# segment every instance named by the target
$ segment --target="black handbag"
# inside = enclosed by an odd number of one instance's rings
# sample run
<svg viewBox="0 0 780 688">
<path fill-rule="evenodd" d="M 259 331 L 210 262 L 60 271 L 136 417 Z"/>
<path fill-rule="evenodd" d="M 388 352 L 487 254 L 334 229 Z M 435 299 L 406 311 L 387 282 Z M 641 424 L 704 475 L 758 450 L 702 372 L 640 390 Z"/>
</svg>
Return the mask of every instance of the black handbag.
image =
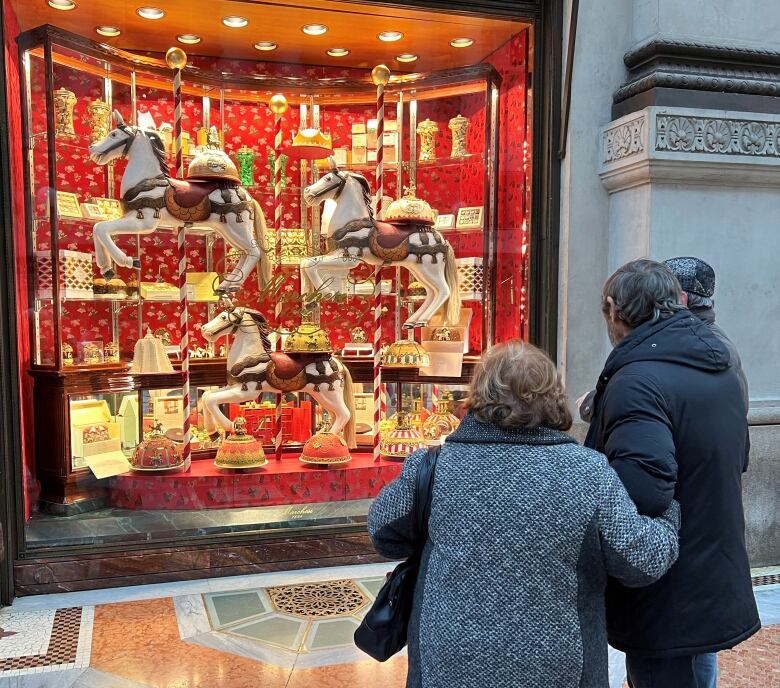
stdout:
<svg viewBox="0 0 780 688">
<path fill-rule="evenodd" d="M 434 473 L 440 447 L 431 447 L 426 453 L 417 472 L 415 487 L 414 509 L 416 524 L 417 549 L 414 554 L 395 568 L 379 591 L 372 606 L 355 632 L 354 640 L 357 647 L 378 661 L 384 662 L 405 647 L 417 580 L 423 551 L 428 538 L 428 520 L 430 513 Z"/>
</svg>

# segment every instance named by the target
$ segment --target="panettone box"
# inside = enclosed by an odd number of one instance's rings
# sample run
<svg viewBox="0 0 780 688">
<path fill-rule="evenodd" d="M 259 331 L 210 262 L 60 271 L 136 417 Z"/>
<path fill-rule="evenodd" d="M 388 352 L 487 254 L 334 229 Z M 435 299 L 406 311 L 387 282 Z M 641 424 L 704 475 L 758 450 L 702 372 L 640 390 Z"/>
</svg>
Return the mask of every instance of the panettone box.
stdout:
<svg viewBox="0 0 780 688">
<path fill-rule="evenodd" d="M 59 291 L 60 297 L 65 299 L 80 298 L 93 298 L 92 281 L 92 255 L 88 253 L 63 249 L 59 249 L 60 286 Z M 54 271 L 52 263 L 52 254 L 48 251 L 35 251 L 36 293 L 39 298 L 53 298 L 53 283 Z"/>
<path fill-rule="evenodd" d="M 214 290 L 220 283 L 219 275 L 215 272 L 191 272 L 186 274 L 186 288 L 187 297 L 190 301 L 197 302 L 217 302 L 219 299 Z"/>
<path fill-rule="evenodd" d="M 460 317 L 457 325 L 451 325 L 447 326 L 450 341 L 461 341 L 463 346 L 462 351 L 464 354 L 468 353 L 469 347 L 469 330 L 473 312 L 470 308 L 460 308 Z M 434 331 L 444 326 L 444 319 L 443 312 L 439 311 L 431 317 L 427 327 L 421 328 L 421 341 L 434 341 L 439 338 L 434 335 Z"/>
<path fill-rule="evenodd" d="M 87 458 L 108 455 L 124 456 L 121 450 L 120 427 L 111 415 L 107 401 L 103 399 L 86 399 L 70 401 L 71 449 L 73 468 L 81 468 L 87 466 Z"/>
</svg>

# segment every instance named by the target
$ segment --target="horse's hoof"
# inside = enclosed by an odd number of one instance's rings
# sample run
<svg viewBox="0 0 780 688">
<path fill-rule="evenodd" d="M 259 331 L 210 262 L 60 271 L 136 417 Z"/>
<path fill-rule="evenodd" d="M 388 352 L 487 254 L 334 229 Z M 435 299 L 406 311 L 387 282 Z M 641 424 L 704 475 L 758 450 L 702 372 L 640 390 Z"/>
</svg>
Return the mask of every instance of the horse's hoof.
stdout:
<svg viewBox="0 0 780 688">
<path fill-rule="evenodd" d="M 132 262 L 132 267 L 135 269 L 140 269 L 141 267 L 141 263 L 140 259 L 133 259 Z"/>
<path fill-rule="evenodd" d="M 109 269 L 102 272 L 102 274 L 103 278 L 107 280 L 111 280 L 115 278 L 116 274 L 114 270 L 113 269 Z"/>
<path fill-rule="evenodd" d="M 408 323 L 410 322 L 404 323 L 403 328 L 403 329 L 407 330 L 411 330 L 415 329 L 416 326 L 415 323 Z"/>
</svg>

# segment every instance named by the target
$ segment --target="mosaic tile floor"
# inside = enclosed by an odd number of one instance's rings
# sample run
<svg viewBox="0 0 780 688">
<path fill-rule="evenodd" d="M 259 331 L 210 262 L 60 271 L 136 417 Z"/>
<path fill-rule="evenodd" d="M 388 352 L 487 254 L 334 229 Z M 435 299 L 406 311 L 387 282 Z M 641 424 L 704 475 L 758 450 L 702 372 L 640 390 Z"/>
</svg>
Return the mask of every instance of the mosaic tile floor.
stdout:
<svg viewBox="0 0 780 688">
<path fill-rule="evenodd" d="M 164 585 L 24 598 L 0 612 L 0 688 L 258 688 L 335 688 L 376 685 L 386 688 L 401 688 L 405 685 L 406 659 L 403 654 L 381 665 L 367 659 L 352 644 L 352 634 L 382 583 L 389 565 L 365 566 L 269 574 Z M 779 569 L 758 574 L 753 583 L 765 629 L 733 651 L 721 653 L 719 688 L 780 688 L 780 588 Z M 611 688 L 623 686 L 622 656 L 610 651 Z"/>
</svg>

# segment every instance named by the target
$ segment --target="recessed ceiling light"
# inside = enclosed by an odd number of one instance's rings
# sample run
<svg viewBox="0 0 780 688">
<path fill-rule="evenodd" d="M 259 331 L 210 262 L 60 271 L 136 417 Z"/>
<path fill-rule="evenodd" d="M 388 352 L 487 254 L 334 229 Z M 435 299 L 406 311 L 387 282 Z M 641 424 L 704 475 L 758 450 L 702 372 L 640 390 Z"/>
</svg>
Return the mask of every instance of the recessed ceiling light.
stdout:
<svg viewBox="0 0 780 688">
<path fill-rule="evenodd" d="M 197 35 L 193 34 L 182 34 L 177 36 L 177 41 L 184 44 L 191 45 L 197 44 L 201 42 L 201 37 Z"/>
<path fill-rule="evenodd" d="M 316 36 L 323 35 L 328 31 L 328 27 L 322 24 L 308 24 L 303 26 L 301 30 L 307 35 Z"/>
<path fill-rule="evenodd" d="M 254 48 L 260 51 L 272 51 L 278 48 L 278 44 L 274 42 L 270 41 L 259 41 L 254 44 Z"/>
<path fill-rule="evenodd" d="M 332 48 L 327 50 L 327 54 L 332 57 L 343 57 L 348 55 L 350 51 L 344 48 Z"/>
<path fill-rule="evenodd" d="M 99 35 L 107 37 L 114 37 L 119 36 L 121 32 L 118 28 L 111 26 L 98 26 L 95 30 Z"/>
<path fill-rule="evenodd" d="M 247 18 L 240 16 L 227 16 L 222 19 L 222 23 L 226 26 L 230 28 L 242 28 L 248 25 L 249 22 Z"/>
<path fill-rule="evenodd" d="M 384 42 L 394 42 L 399 40 L 403 37 L 403 33 L 399 31 L 385 31 L 378 34 L 378 39 Z"/>
<path fill-rule="evenodd" d="M 141 7 L 136 10 L 136 13 L 141 17 L 146 19 L 155 20 L 159 20 L 165 16 L 165 12 L 161 9 L 153 7 Z"/>
<path fill-rule="evenodd" d="M 416 61 L 418 59 L 418 55 L 414 54 L 402 54 L 395 57 L 396 61 L 404 63 L 408 63 Z"/>
<path fill-rule="evenodd" d="M 474 44 L 474 39 L 469 38 L 465 37 L 461 37 L 450 40 L 450 46 L 457 48 L 464 48 L 469 47 Z"/>
<path fill-rule="evenodd" d="M 48 5 L 53 8 L 59 10 L 72 10 L 76 8 L 76 4 L 71 0 L 48 0 Z"/>
</svg>

